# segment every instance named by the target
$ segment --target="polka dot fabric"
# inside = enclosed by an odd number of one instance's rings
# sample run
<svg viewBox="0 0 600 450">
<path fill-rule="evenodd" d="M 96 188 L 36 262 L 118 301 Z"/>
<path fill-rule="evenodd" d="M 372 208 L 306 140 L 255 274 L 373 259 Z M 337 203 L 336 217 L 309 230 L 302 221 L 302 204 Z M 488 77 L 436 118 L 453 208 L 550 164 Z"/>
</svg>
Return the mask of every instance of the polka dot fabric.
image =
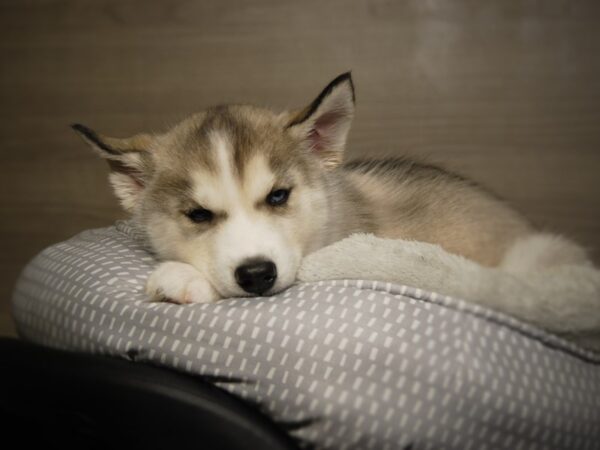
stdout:
<svg viewBox="0 0 600 450">
<path fill-rule="evenodd" d="M 600 357 L 506 316 L 461 301 L 408 287 L 373 281 L 343 280 L 296 285 L 274 297 L 232 299 L 211 304 L 179 305 L 146 302 L 143 285 L 156 262 L 135 230 L 125 221 L 113 227 L 88 231 L 43 251 L 24 269 L 13 296 L 13 312 L 21 337 L 51 347 L 119 356 L 141 362 L 151 362 L 189 373 L 205 376 L 224 389 L 260 405 L 275 421 L 294 425 L 292 433 L 303 445 L 339 449 L 600 449 Z"/>
</svg>

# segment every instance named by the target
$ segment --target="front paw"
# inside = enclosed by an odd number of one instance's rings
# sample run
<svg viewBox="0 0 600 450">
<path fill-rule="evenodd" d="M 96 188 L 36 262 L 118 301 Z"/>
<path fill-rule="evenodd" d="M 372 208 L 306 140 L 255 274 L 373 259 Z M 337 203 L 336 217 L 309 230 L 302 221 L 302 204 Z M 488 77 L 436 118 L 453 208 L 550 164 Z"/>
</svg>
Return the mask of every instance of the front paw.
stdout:
<svg viewBox="0 0 600 450">
<path fill-rule="evenodd" d="M 202 303 L 207 303 L 214 302 L 220 299 L 218 292 L 214 289 L 202 274 L 192 266 L 188 264 L 176 262 L 166 262 L 159 265 L 150 276 L 146 285 L 146 291 L 152 301 L 166 301 L 179 304 Z"/>
</svg>

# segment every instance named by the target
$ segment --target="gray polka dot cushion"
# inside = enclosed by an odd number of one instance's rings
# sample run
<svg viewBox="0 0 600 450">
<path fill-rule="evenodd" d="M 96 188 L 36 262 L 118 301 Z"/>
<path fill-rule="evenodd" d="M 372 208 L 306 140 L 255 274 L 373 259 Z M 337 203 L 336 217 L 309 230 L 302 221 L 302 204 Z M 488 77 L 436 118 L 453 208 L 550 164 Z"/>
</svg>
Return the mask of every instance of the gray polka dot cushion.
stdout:
<svg viewBox="0 0 600 450">
<path fill-rule="evenodd" d="M 372 281 L 346 280 L 297 285 L 274 297 L 233 299 L 211 304 L 179 305 L 145 302 L 144 283 L 156 263 L 132 228 L 125 221 L 113 227 L 83 232 L 74 238 L 46 249 L 25 268 L 15 291 L 12 310 L 22 338 L 53 347 L 112 355 L 158 364 L 211 379 L 221 387 L 259 405 L 278 422 L 294 425 L 291 433 L 303 444 L 319 448 L 354 449 L 469 449 L 600 448 L 600 358 L 548 334 L 501 315 L 464 302 L 412 288 Z"/>
</svg>

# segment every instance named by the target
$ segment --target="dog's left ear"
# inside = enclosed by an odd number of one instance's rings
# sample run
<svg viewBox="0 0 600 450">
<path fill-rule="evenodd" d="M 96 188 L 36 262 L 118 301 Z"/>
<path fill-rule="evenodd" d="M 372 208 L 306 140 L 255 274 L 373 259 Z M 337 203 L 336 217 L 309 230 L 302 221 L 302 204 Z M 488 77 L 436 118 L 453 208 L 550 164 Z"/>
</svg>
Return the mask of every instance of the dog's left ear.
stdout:
<svg viewBox="0 0 600 450">
<path fill-rule="evenodd" d="M 147 134 L 140 134 L 127 138 L 119 139 L 100 135 L 91 129 L 81 124 L 75 124 L 71 126 L 92 148 L 96 153 L 108 162 L 111 170 L 109 179 L 115 193 L 125 210 L 132 213 L 151 174 L 151 161 L 149 149 L 153 140 L 152 136 Z"/>
<path fill-rule="evenodd" d="M 309 150 L 320 157 L 325 167 L 332 168 L 340 164 L 342 160 L 346 141 L 354 113 L 355 97 L 353 84 L 350 72 L 340 75 L 327 85 L 312 103 L 293 117 L 287 126 L 288 130 L 301 139 Z"/>
</svg>

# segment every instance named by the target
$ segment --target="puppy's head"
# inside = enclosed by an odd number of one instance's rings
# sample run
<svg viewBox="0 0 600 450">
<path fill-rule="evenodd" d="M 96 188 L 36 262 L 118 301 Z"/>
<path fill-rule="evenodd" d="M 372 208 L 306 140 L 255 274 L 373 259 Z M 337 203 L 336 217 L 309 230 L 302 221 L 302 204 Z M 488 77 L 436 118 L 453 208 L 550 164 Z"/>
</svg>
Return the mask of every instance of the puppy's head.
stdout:
<svg viewBox="0 0 600 450">
<path fill-rule="evenodd" d="M 73 127 L 111 167 L 110 181 L 123 206 L 146 232 L 154 249 L 161 258 L 185 262 L 196 267 L 223 297 L 254 294 L 270 294 L 293 284 L 302 255 L 323 245 L 321 235 L 327 221 L 327 195 L 324 185 L 328 172 L 340 163 L 354 111 L 354 93 L 351 78 L 348 72 L 336 78 L 304 110 L 278 113 L 247 105 L 217 106 L 190 117 L 163 134 L 139 134 L 126 139 L 108 138 L 78 124 Z"/>
</svg>

